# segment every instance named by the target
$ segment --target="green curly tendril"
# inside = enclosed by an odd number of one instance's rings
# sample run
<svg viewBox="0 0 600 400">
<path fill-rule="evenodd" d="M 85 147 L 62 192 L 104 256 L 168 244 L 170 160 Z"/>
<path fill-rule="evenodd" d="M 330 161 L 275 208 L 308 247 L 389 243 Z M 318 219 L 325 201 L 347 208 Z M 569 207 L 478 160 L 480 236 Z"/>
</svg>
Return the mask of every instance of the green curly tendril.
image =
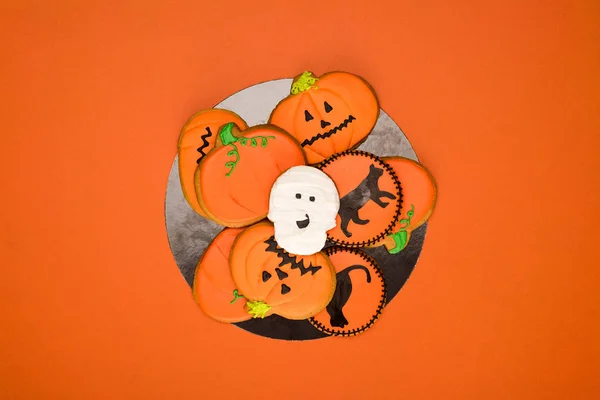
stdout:
<svg viewBox="0 0 600 400">
<path fill-rule="evenodd" d="M 239 298 L 244 298 L 244 296 L 240 294 L 239 293 L 237 289 L 234 289 L 233 291 L 234 299 L 229 303 L 232 304 Z"/>
<path fill-rule="evenodd" d="M 225 165 L 229 170 L 226 175 L 227 177 L 231 175 L 240 159 L 240 157 L 236 143 L 238 143 L 243 146 L 246 146 L 249 142 L 252 147 L 256 147 L 258 144 L 258 140 L 260 140 L 261 147 L 266 147 L 269 139 L 275 139 L 275 136 L 258 136 L 250 138 L 238 137 L 234 136 L 232 129 L 235 123 L 228 123 L 221 128 L 219 135 L 223 145 L 230 145 L 232 149 L 227 152 L 227 156 L 236 158 L 232 161 L 228 161 Z"/>
<path fill-rule="evenodd" d="M 410 223 L 414 214 L 414 205 L 411 204 L 411 210 L 407 212 L 408 218 L 400 220 L 400 230 L 390 235 L 395 243 L 395 247 L 389 250 L 389 254 L 396 254 L 403 250 L 406 246 L 408 242 L 408 233 L 406 229 L 409 225 L 410 227 Z"/>
</svg>

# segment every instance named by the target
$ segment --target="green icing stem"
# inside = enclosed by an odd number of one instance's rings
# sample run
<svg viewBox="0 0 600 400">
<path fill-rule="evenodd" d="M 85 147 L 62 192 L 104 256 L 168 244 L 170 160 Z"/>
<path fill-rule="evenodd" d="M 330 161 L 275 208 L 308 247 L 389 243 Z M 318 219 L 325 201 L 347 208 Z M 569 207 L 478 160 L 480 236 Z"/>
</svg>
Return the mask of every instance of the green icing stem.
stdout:
<svg viewBox="0 0 600 400">
<path fill-rule="evenodd" d="M 251 301 L 246 303 L 247 311 L 253 318 L 265 318 L 267 312 L 271 310 L 272 307 L 263 301 Z"/>
<path fill-rule="evenodd" d="M 390 235 L 393 239 L 395 243 L 396 244 L 394 248 L 390 249 L 388 252 L 391 254 L 396 254 L 403 250 L 406 247 L 407 243 L 407 239 L 408 235 L 406 231 L 402 230 L 397 232 Z"/>
<path fill-rule="evenodd" d="M 312 88 L 317 89 L 315 85 L 319 78 L 315 77 L 311 72 L 305 70 L 293 83 L 290 92 L 292 94 L 297 94 L 304 91 L 308 90 Z"/>
<path fill-rule="evenodd" d="M 408 233 L 406 229 L 410 224 L 411 221 L 414 214 L 414 205 L 411 204 L 411 210 L 407 212 L 408 219 L 401 219 L 400 222 L 401 225 L 399 231 L 389 235 L 395 242 L 395 247 L 387 251 L 391 254 L 396 254 L 403 250 L 406 246 L 408 242 Z"/>
<path fill-rule="evenodd" d="M 252 147 L 256 147 L 258 144 L 258 140 L 260 140 L 261 147 L 266 147 L 268 143 L 268 139 L 275 139 L 275 136 L 258 136 L 250 138 L 239 138 L 234 135 L 232 129 L 235 123 L 228 123 L 221 128 L 219 136 L 223 145 L 229 146 L 232 148 L 227 152 L 227 156 L 236 158 L 232 161 L 226 162 L 225 167 L 230 169 L 226 174 L 227 177 L 231 175 L 240 159 L 238 148 L 236 144 L 237 143 L 245 147 L 249 142 Z"/>
</svg>

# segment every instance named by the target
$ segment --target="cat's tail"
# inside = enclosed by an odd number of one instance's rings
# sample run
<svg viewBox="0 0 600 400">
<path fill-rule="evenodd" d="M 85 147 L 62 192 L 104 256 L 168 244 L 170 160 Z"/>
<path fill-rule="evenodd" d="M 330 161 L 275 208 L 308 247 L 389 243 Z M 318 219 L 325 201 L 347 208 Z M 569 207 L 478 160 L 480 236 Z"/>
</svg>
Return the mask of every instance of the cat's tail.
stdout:
<svg viewBox="0 0 600 400">
<path fill-rule="evenodd" d="M 370 283 L 371 281 L 371 276 L 370 272 L 365 266 L 361 265 L 353 265 L 349 267 L 339 272 L 342 272 L 346 274 L 347 274 L 353 270 L 355 270 L 360 269 L 364 271 L 367 277 L 367 283 Z"/>
</svg>

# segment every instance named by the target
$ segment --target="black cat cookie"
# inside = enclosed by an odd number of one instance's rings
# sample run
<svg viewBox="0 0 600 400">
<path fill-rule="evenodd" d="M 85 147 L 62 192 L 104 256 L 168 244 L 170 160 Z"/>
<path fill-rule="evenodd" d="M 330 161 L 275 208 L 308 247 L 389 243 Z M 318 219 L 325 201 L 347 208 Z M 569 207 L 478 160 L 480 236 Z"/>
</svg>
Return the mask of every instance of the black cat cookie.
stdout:
<svg viewBox="0 0 600 400">
<path fill-rule="evenodd" d="M 345 247 L 365 247 L 378 242 L 392 231 L 400 214 L 402 203 L 402 192 L 401 185 L 394 171 L 388 164 L 378 157 L 368 152 L 353 150 L 336 154 L 319 164 L 318 168 L 327 174 L 334 182 L 340 196 L 340 205 L 336 221 L 336 227 L 327 232 L 329 241 Z"/>
<path fill-rule="evenodd" d="M 379 317 L 386 301 L 386 285 L 381 271 L 374 259 L 359 250 L 337 247 L 332 247 L 325 251 L 336 271 L 336 288 L 332 299 L 325 309 L 309 320 L 316 328 L 330 335 L 339 336 L 351 336 L 359 334 L 370 328 Z"/>
</svg>

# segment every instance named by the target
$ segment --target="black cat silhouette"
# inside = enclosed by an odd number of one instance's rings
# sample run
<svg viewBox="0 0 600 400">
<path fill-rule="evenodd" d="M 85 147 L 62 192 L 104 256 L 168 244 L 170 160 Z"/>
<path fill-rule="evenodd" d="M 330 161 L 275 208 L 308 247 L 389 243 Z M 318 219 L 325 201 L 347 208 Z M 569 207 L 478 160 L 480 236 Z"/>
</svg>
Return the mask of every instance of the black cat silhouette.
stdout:
<svg viewBox="0 0 600 400">
<path fill-rule="evenodd" d="M 378 182 L 383 173 L 383 169 L 375 167 L 375 165 L 371 164 L 367 177 L 354 189 L 340 199 L 340 207 L 338 213 L 341 219 L 341 230 L 347 237 L 351 237 L 352 233 L 348 229 L 349 222 L 352 221 L 357 224 L 362 225 L 369 223 L 369 219 L 364 220 L 359 217 L 358 212 L 370 199 L 383 208 L 387 207 L 390 204 L 382 201 L 381 198 L 397 199 L 393 194 L 379 189 Z"/>
<path fill-rule="evenodd" d="M 348 323 L 348 321 L 343 313 L 343 309 L 350 297 L 352 292 L 352 282 L 348 273 L 353 270 L 360 269 L 365 271 L 367 279 L 367 283 L 371 283 L 371 276 L 369 271 L 364 265 L 353 265 L 337 273 L 336 278 L 337 282 L 335 292 L 331 301 L 326 308 L 326 310 L 330 317 L 330 323 L 332 327 L 337 327 L 344 328 Z"/>
</svg>

